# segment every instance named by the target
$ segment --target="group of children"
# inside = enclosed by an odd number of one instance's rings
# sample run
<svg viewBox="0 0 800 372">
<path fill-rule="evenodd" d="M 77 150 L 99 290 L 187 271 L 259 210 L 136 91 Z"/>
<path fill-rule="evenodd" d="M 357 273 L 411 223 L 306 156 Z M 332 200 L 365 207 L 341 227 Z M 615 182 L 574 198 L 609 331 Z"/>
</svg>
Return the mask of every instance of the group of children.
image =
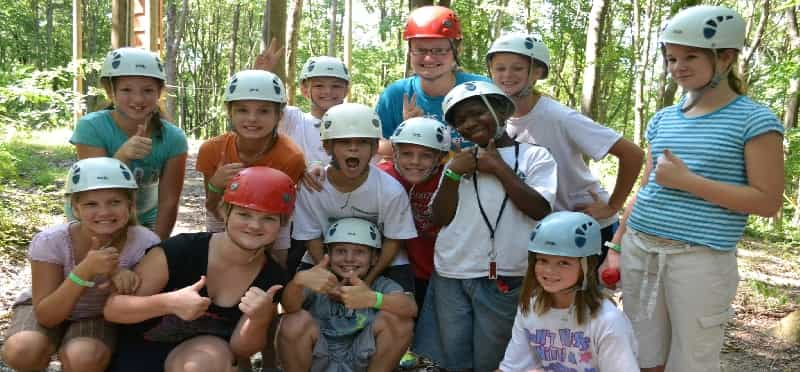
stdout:
<svg viewBox="0 0 800 372">
<path fill-rule="evenodd" d="M 311 113 L 286 105 L 286 91 L 279 77 L 265 70 L 243 70 L 230 77 L 223 95 L 232 131 L 204 142 L 196 163 L 205 180 L 207 232 L 171 236 L 186 162 L 186 138 L 180 130 L 159 117 L 158 100 L 164 86 L 163 67 L 154 55 L 128 47 L 111 52 L 105 62 L 102 81 L 114 105 L 81 119 L 71 140 L 81 159 L 70 168 L 66 186 L 72 221 L 39 232 L 31 242 L 32 288 L 18 299 L 1 354 L 6 363 L 19 370 L 43 369 L 56 351 L 66 371 L 231 371 L 248 365 L 251 354 L 274 347 L 285 371 L 391 371 L 412 350 L 447 370 L 504 371 L 651 371 L 718 370 L 724 325 L 737 284 L 735 249 L 748 213 L 770 215 L 779 207 L 782 184 L 781 127 L 771 111 L 747 98 L 733 68 L 744 40 L 744 21 L 734 10 L 700 5 L 678 13 L 659 36 L 669 74 L 688 94 L 676 105 L 660 110 L 650 122 L 643 185 L 620 222 L 618 216 L 638 176 L 645 153 L 623 137 L 535 90 L 536 81 L 547 77 L 551 64 L 547 47 L 531 35 L 508 35 L 495 40 L 486 56 L 490 79 L 458 70 L 459 20 L 450 9 L 433 6 L 412 11 L 404 32 L 415 76 L 388 85 L 375 108 L 344 102 L 351 80 L 344 63 L 332 57 L 311 57 L 300 72 L 301 92 L 311 103 Z M 609 153 L 620 160 L 615 189 L 608 193 L 582 160 L 585 155 L 599 161 Z M 598 273 L 602 269 L 621 270 L 625 315 L 602 293 Z M 285 312 L 273 334 L 279 301 Z"/>
</svg>

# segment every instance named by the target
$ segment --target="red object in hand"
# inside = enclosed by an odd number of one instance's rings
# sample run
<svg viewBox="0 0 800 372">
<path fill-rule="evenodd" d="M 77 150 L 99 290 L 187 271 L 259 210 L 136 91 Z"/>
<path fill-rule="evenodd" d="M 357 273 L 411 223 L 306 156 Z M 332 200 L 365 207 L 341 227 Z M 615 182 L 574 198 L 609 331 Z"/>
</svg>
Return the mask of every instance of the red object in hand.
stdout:
<svg viewBox="0 0 800 372">
<path fill-rule="evenodd" d="M 620 279 L 620 273 L 618 269 L 607 268 L 601 272 L 601 279 L 603 283 L 607 286 L 611 286 L 616 284 Z"/>
</svg>

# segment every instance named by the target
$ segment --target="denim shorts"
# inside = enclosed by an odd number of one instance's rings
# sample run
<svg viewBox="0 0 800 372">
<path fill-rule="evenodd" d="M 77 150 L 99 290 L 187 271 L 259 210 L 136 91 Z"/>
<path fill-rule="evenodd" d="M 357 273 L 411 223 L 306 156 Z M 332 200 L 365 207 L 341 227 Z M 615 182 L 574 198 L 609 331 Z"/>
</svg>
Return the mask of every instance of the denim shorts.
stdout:
<svg viewBox="0 0 800 372">
<path fill-rule="evenodd" d="M 440 366 L 448 370 L 471 369 L 477 371 L 494 371 L 502 359 L 511 336 L 513 324 L 517 310 L 522 277 L 499 277 L 497 281 L 486 278 L 464 279 L 443 278 L 434 272 L 431 277 L 420 317 L 416 327 L 413 351 L 430 358 Z"/>
</svg>

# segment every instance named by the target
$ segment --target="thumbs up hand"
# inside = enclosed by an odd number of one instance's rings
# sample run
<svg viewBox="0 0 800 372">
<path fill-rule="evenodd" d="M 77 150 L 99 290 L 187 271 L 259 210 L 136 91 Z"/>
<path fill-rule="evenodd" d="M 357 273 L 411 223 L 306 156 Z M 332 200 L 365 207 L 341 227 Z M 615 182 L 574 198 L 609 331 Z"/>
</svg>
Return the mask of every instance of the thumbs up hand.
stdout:
<svg viewBox="0 0 800 372">
<path fill-rule="evenodd" d="M 683 190 L 683 186 L 689 177 L 693 174 L 682 160 L 672 153 L 669 149 L 665 149 L 659 157 L 658 157 L 655 169 L 655 179 L 658 184 L 664 187 L 679 189 Z"/>
<path fill-rule="evenodd" d="M 92 237 L 89 249 L 85 257 L 79 264 L 80 265 L 86 266 L 92 278 L 97 275 L 109 274 L 116 270 L 119 262 L 119 254 L 116 248 L 112 247 L 103 247 L 102 249 L 98 237 Z"/>
<path fill-rule="evenodd" d="M 241 299 L 241 301 L 238 307 L 249 319 L 259 322 L 269 320 L 274 313 L 277 307 L 274 300 L 277 293 L 284 286 L 280 285 L 274 285 L 267 290 L 266 292 L 257 287 L 250 287 Z"/>
<path fill-rule="evenodd" d="M 364 281 L 355 274 L 355 273 L 350 272 L 345 279 L 349 284 L 341 287 L 340 291 L 341 295 L 341 300 L 347 308 L 356 309 L 370 308 L 376 304 L 376 293 L 369 288 Z"/>
<path fill-rule="evenodd" d="M 494 139 L 490 139 L 487 145 L 484 149 L 479 149 L 477 153 L 477 161 L 476 165 L 478 170 L 486 173 L 497 174 L 497 171 L 504 167 L 508 168 L 508 165 L 503 160 L 496 148 L 496 145 Z"/>
<path fill-rule="evenodd" d="M 330 271 L 328 267 L 330 259 L 327 253 L 318 264 L 310 269 L 298 272 L 295 276 L 297 283 L 318 293 L 327 294 L 339 286 L 339 282 L 334 274 Z"/>
<path fill-rule="evenodd" d="M 190 321 L 196 319 L 206 312 L 211 302 L 210 298 L 201 296 L 199 293 L 205 285 L 206 280 L 206 276 L 202 276 L 196 283 L 171 293 L 171 297 L 169 302 L 171 306 L 171 312 L 183 320 Z"/>
<path fill-rule="evenodd" d="M 141 159 L 146 157 L 152 152 L 152 139 L 147 134 L 146 127 L 146 123 L 138 125 L 136 133 L 127 140 L 117 151 L 114 156 L 116 158 L 124 162 L 128 162 L 132 160 Z"/>
</svg>

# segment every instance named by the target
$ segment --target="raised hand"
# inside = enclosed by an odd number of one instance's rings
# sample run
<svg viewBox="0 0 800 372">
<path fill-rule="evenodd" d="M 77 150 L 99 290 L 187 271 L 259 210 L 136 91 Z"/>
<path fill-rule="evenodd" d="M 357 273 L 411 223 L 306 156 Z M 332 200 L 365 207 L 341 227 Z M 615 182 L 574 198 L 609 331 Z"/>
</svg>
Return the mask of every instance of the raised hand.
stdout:
<svg viewBox="0 0 800 372">
<path fill-rule="evenodd" d="M 478 148 L 476 166 L 479 171 L 487 173 L 496 174 L 498 170 L 504 167 L 509 167 L 503 160 L 496 148 L 496 145 L 494 139 L 490 139 L 486 147 L 482 149 Z"/>
<path fill-rule="evenodd" d="M 126 295 L 134 294 L 140 285 L 141 281 L 138 275 L 132 271 L 127 269 L 120 269 L 112 275 L 110 280 L 114 291 L 119 294 Z"/>
<path fill-rule="evenodd" d="M 409 98 L 407 93 L 404 93 L 403 98 L 403 108 L 402 106 L 403 114 L 403 119 L 404 121 L 414 117 L 420 117 L 424 115 L 424 111 L 420 107 L 416 105 L 416 92 Z"/>
<path fill-rule="evenodd" d="M 452 160 L 449 162 L 448 168 L 452 171 L 462 176 L 466 176 L 473 173 L 476 169 L 477 164 L 476 157 L 471 149 L 464 149 L 464 151 L 460 151 L 460 145 L 459 145 Z"/>
<path fill-rule="evenodd" d="M 257 55 L 253 65 L 253 69 L 272 71 L 285 51 L 285 48 L 281 47 L 277 41 L 277 40 L 274 36 L 270 42 L 268 48 L 261 53 L 262 54 Z"/>
<path fill-rule="evenodd" d="M 280 285 L 274 285 L 267 290 L 266 292 L 257 287 L 250 287 L 241 299 L 241 301 L 238 306 L 241 311 L 251 320 L 260 322 L 269 320 L 274 313 L 277 307 L 275 304 L 274 300 L 276 293 L 284 286 Z"/>
<path fill-rule="evenodd" d="M 349 285 L 345 285 L 340 288 L 341 296 L 341 300 L 347 308 L 356 309 L 370 308 L 375 305 L 377 296 L 375 292 L 371 290 L 364 281 L 359 278 L 355 273 L 348 273 L 346 279 Z"/>
<path fill-rule="evenodd" d="M 100 248 L 101 245 L 97 237 L 92 237 L 90 247 L 84 259 L 78 264 L 87 267 L 93 278 L 96 275 L 110 274 L 117 269 L 119 262 L 119 254 L 117 249 L 113 247 L 108 247 Z"/>
<path fill-rule="evenodd" d="M 225 158 L 225 154 L 223 151 L 220 155 L 220 159 L 217 166 L 216 170 L 214 174 L 208 181 L 213 186 L 219 189 L 224 189 L 229 181 L 240 171 L 245 167 L 242 163 L 231 163 L 225 164 L 224 160 Z"/>
<path fill-rule="evenodd" d="M 205 285 L 206 277 L 202 276 L 197 282 L 191 285 L 170 293 L 170 300 L 171 312 L 183 320 L 190 321 L 196 319 L 206 312 L 211 302 L 210 298 L 201 296 L 199 293 Z"/>
<path fill-rule="evenodd" d="M 606 202 L 601 199 L 597 193 L 589 189 L 588 192 L 591 196 L 594 201 L 590 204 L 579 204 L 575 205 L 574 210 L 580 212 L 582 212 L 598 220 L 605 219 L 612 216 L 618 212 L 617 210 L 609 206 Z"/>
<path fill-rule="evenodd" d="M 315 266 L 308 270 L 298 272 L 295 276 L 297 283 L 318 293 L 327 294 L 340 285 L 335 275 L 329 271 L 328 267 L 330 259 L 327 253 L 320 262 Z"/>
<path fill-rule="evenodd" d="M 137 132 L 126 141 L 117 151 L 114 155 L 114 157 L 124 162 L 128 162 L 132 160 L 141 159 L 146 157 L 152 152 L 152 139 L 146 136 L 146 124 L 140 124 L 137 128 Z"/>
<path fill-rule="evenodd" d="M 664 187 L 668 187 L 678 189 L 682 189 L 682 186 L 687 179 L 692 173 L 683 161 L 675 155 L 668 149 L 664 149 L 662 155 L 658 156 L 655 172 L 655 179 L 658 184 Z"/>
</svg>

